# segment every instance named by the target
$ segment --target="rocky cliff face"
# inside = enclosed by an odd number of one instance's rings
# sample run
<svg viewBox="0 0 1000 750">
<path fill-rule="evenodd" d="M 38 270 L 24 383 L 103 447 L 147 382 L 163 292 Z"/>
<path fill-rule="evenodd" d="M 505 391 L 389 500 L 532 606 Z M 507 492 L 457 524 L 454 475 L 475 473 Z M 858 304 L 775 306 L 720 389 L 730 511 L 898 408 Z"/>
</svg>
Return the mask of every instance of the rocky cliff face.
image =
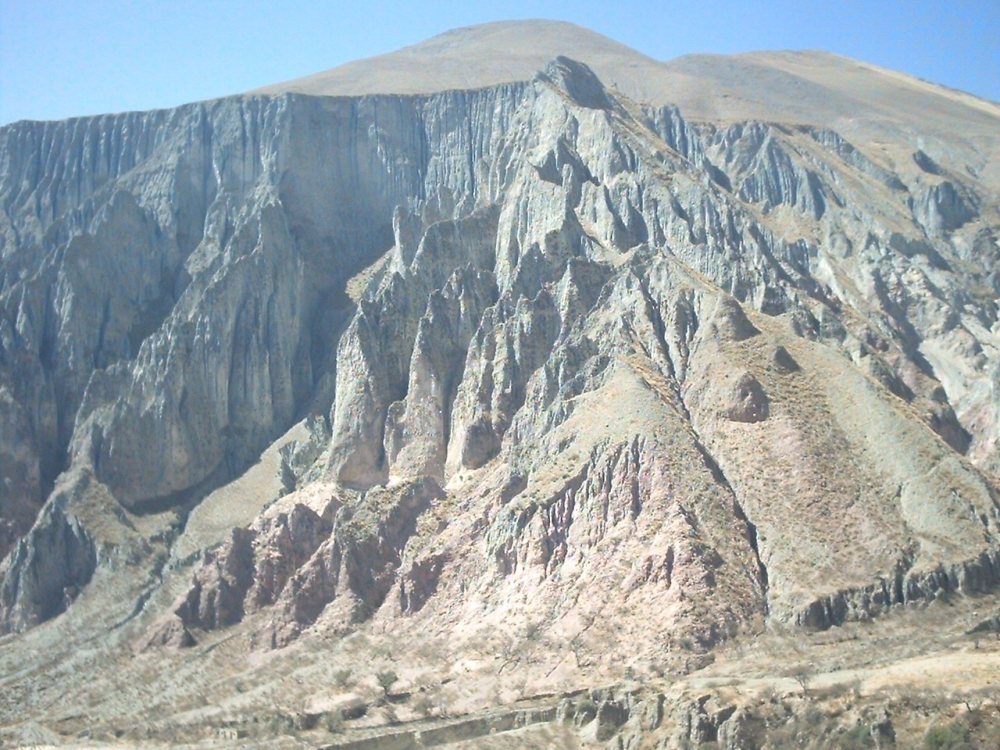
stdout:
<svg viewBox="0 0 1000 750">
<path fill-rule="evenodd" d="M 579 668 L 603 659 L 657 659 L 688 638 L 706 646 L 773 620 L 824 627 L 943 592 L 991 590 L 1000 580 L 999 218 L 996 193 L 941 145 L 932 157 L 903 135 L 884 143 L 853 143 L 835 130 L 802 123 L 688 119 L 680 108 L 633 101 L 578 61 L 559 56 L 529 81 L 422 95 L 236 97 L 159 112 L 7 126 L 0 131 L 0 556 L 0 623 L 6 632 L 28 629 L 59 614 L 125 553 L 145 589 L 137 604 L 117 600 L 104 583 L 91 595 L 127 614 L 144 649 L 192 645 L 213 629 L 245 629 L 258 647 L 284 646 L 308 633 L 344 635 L 373 621 L 389 632 L 414 619 L 458 639 L 486 622 L 570 642 Z M 224 490 L 269 450 L 281 456 L 276 487 L 232 498 Z M 306 442 L 281 437 L 303 418 L 312 426 Z"/>
</svg>

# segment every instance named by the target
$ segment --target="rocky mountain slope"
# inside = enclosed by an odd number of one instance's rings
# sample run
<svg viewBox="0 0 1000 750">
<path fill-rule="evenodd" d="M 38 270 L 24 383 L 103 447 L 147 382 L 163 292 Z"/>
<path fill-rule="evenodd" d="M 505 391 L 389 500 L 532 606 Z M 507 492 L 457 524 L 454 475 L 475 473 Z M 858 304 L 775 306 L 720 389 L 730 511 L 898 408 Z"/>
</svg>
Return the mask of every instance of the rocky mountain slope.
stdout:
<svg viewBox="0 0 1000 750">
<path fill-rule="evenodd" d="M 729 641 L 839 627 L 954 594 L 992 596 L 1000 582 L 1000 105 L 824 53 L 770 53 L 657 62 L 570 24 L 528 22 L 461 29 L 404 51 L 253 93 L 171 109 L 0 128 L 0 625 L 5 668 L 3 722 L 15 734 L 77 731 L 72 706 L 86 705 L 98 725 L 121 725 L 128 707 L 98 690 L 99 659 L 116 664 L 115 691 L 160 716 L 159 732 L 184 724 L 211 680 L 216 702 L 252 712 L 277 700 L 267 689 L 301 654 L 332 653 L 329 670 L 393 664 L 409 683 L 503 697 L 512 683 L 559 691 L 684 668 Z M 235 662 L 218 661 L 185 684 L 179 663 L 214 650 L 273 665 L 237 688 Z M 346 679 L 318 671 L 303 679 L 317 691 L 345 692 Z"/>
</svg>

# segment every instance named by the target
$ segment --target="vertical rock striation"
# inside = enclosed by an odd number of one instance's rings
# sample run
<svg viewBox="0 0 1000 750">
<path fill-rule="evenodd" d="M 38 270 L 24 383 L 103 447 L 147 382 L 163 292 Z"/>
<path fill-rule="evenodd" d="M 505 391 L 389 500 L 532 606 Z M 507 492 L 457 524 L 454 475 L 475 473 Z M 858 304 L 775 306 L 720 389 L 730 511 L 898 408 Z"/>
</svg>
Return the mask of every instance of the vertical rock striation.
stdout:
<svg viewBox="0 0 1000 750">
<path fill-rule="evenodd" d="M 281 453 L 283 498 L 202 550 L 181 596 L 148 635 L 147 644 L 191 645 L 206 630 L 244 625 L 266 646 L 282 646 L 312 627 L 341 633 L 369 620 L 415 617 L 471 627 L 470 618 L 537 625 L 596 658 L 613 627 L 642 634 L 644 659 L 688 636 L 706 646 L 769 617 L 822 626 L 944 590 L 981 590 L 996 584 L 998 435 L 997 216 L 992 194 L 966 170 L 907 151 L 904 163 L 828 128 L 751 119 L 729 122 L 687 119 L 679 107 L 637 104 L 576 60 L 559 56 L 529 81 L 418 95 L 236 97 L 157 112 L 0 128 L 0 555 L 0 615 L 5 630 L 22 630 L 60 613 L 100 564 L 95 550 L 114 543 L 108 528 L 169 512 L 179 517 L 241 473 L 296 422 L 308 417 L 316 445 Z M 83 513 L 90 485 L 113 497 L 117 510 L 103 524 Z M 320 480 L 331 483 L 322 503 L 304 500 Z"/>
</svg>

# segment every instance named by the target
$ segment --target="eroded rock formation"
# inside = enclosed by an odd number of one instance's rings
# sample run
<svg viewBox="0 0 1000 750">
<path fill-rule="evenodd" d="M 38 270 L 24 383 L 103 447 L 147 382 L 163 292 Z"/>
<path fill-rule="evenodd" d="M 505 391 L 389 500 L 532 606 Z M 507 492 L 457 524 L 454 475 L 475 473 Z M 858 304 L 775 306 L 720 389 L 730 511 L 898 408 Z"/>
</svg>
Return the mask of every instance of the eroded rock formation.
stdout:
<svg viewBox="0 0 1000 750">
<path fill-rule="evenodd" d="M 144 592 L 132 613 L 143 646 L 191 646 L 209 630 L 245 627 L 255 644 L 277 648 L 309 632 L 345 634 L 368 622 L 420 618 L 444 632 L 466 632 L 481 620 L 529 626 L 573 644 L 578 663 L 623 649 L 609 633 L 643 633 L 628 652 L 649 657 L 690 637 L 704 647 L 772 620 L 822 627 L 940 592 L 988 590 L 1000 583 L 998 244 L 997 182 L 944 139 L 919 151 L 903 130 L 883 130 L 881 147 L 862 128 L 763 118 L 688 117 L 683 106 L 642 99 L 635 80 L 604 81 L 584 62 L 556 56 L 535 75 L 465 90 L 346 97 L 289 93 L 235 97 L 157 112 L 10 125 L 0 130 L 0 555 L 0 622 L 4 631 L 22 631 L 59 614 L 129 544 Z M 276 488 L 229 498 L 230 481 L 277 455 Z M 737 717 L 712 719 L 712 732 L 739 733 Z M 308 438 L 283 438 L 303 419 Z"/>
</svg>

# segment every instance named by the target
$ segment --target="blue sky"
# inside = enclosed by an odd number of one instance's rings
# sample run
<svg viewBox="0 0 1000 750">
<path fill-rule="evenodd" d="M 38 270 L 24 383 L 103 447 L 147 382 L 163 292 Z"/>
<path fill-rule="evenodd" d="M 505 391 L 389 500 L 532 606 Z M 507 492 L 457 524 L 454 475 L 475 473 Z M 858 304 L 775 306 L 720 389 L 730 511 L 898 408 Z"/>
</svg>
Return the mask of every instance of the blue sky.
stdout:
<svg viewBox="0 0 1000 750">
<path fill-rule="evenodd" d="M 551 18 L 579 23 L 662 60 L 693 52 L 728 53 L 764 49 L 822 49 L 857 58 L 1000 101 L 1000 0 L 953 1 L 883 0 L 827 2 L 787 1 L 649 0 L 521 2 L 309 2 L 301 3 L 236 0 L 0 0 L 0 125 L 19 119 L 57 119 L 71 116 L 162 107 L 229 94 L 309 74 L 352 60 L 398 49 L 454 27 L 509 18 Z"/>
</svg>

